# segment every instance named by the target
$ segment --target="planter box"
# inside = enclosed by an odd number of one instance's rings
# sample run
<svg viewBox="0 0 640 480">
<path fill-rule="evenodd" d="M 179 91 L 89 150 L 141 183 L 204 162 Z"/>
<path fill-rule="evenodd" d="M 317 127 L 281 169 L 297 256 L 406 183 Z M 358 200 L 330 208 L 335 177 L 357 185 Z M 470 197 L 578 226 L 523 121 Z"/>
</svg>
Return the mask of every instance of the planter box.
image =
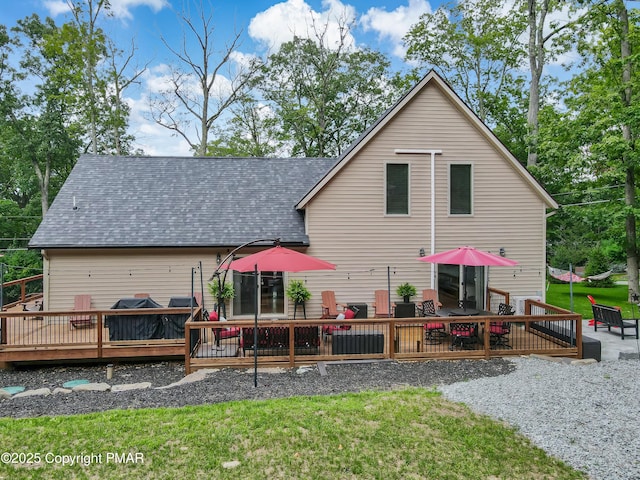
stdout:
<svg viewBox="0 0 640 480">
<path fill-rule="evenodd" d="M 384 353 L 384 335 L 381 333 L 368 333 L 352 331 L 335 331 L 332 335 L 332 355 L 349 354 L 361 354 Z"/>
<path fill-rule="evenodd" d="M 410 318 L 415 317 L 416 311 L 416 307 L 414 303 L 410 302 L 411 303 L 397 303 L 395 307 L 395 318 Z"/>
</svg>

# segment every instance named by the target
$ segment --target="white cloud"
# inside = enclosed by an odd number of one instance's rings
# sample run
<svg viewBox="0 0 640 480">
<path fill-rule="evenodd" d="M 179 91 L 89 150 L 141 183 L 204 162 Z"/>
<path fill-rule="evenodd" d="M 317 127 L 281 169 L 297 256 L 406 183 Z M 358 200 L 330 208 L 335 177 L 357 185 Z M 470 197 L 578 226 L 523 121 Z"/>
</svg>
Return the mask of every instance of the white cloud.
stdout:
<svg viewBox="0 0 640 480">
<path fill-rule="evenodd" d="M 142 77 L 144 80 L 146 88 L 144 90 L 152 94 L 158 94 L 168 90 L 171 86 L 171 67 L 166 64 L 159 64 L 144 70 Z"/>
<path fill-rule="evenodd" d="M 144 6 L 151 8 L 155 13 L 164 8 L 170 6 L 168 0 L 110 0 L 111 12 L 114 18 L 125 20 L 129 20 L 133 18 L 131 10 L 137 7 Z M 46 0 L 42 3 L 52 17 L 59 15 L 66 14 L 70 12 L 69 6 L 66 0 Z"/>
<path fill-rule="evenodd" d="M 195 142 L 197 137 L 196 121 L 174 97 L 172 101 L 171 93 L 173 89 L 172 76 L 172 68 L 166 64 L 159 64 L 146 70 L 141 77 L 143 82 L 142 92 L 137 100 L 129 96 L 126 100 L 130 108 L 130 133 L 134 135 L 136 139 L 134 146 L 141 149 L 148 155 L 188 156 L 193 154 L 187 142 L 178 134 L 160 125 L 151 118 L 150 104 L 155 100 L 170 101 L 174 108 L 172 115 L 176 118 L 184 121 L 180 127 L 191 132 L 188 137 Z M 231 90 L 231 85 L 229 80 L 225 75 L 218 74 L 212 88 L 210 108 L 217 108 L 217 104 L 227 97 Z M 201 103 L 202 96 L 199 83 L 192 74 L 181 77 L 183 97 L 195 103 Z M 163 98 L 164 93 L 169 95 Z"/>
<path fill-rule="evenodd" d="M 317 38 L 314 29 L 324 35 L 326 45 L 330 47 L 340 41 L 341 31 L 340 27 L 354 22 L 356 13 L 354 7 L 344 4 L 339 0 L 324 0 L 322 5 L 323 9 L 320 13 L 315 11 L 303 0 L 287 0 L 270 7 L 253 17 L 249 24 L 248 31 L 249 36 L 268 50 L 277 51 L 283 43 L 292 40 L 294 36 L 305 38 Z M 345 45 L 355 45 L 355 39 L 348 33 L 345 41 Z"/>
<path fill-rule="evenodd" d="M 174 79 L 176 75 L 171 66 L 164 64 L 159 64 L 144 71 L 142 77 L 144 81 L 144 91 L 151 95 L 155 95 L 172 92 L 175 87 Z M 198 99 L 202 97 L 200 82 L 192 72 L 187 74 L 180 74 L 180 83 L 183 94 L 192 99 Z M 230 79 L 218 71 L 211 89 L 211 97 L 215 100 L 222 100 L 229 96 L 232 91 L 232 87 Z M 239 62 L 248 58 L 239 53 L 235 58 Z"/>
<path fill-rule="evenodd" d="M 65 14 L 70 12 L 69 5 L 63 0 L 48 0 L 44 2 L 44 6 L 51 16 L 54 17 L 58 15 Z"/>
<path fill-rule="evenodd" d="M 258 56 L 252 53 L 245 53 L 237 51 L 233 51 L 230 55 L 230 59 L 237 64 L 238 68 L 242 70 L 250 67 L 253 63 L 259 59 Z"/>
<path fill-rule="evenodd" d="M 132 16 L 131 10 L 137 7 L 144 6 L 151 8 L 154 12 L 158 12 L 163 8 L 170 6 L 168 0 L 110 0 L 111 12 L 115 18 L 131 20 Z"/>
<path fill-rule="evenodd" d="M 404 58 L 406 52 L 402 40 L 411 27 L 418 22 L 420 16 L 425 13 L 431 13 L 432 9 L 429 3 L 425 0 L 409 0 L 408 6 L 400 6 L 394 10 L 390 11 L 375 7 L 371 8 L 361 17 L 360 21 L 365 31 L 373 31 L 378 33 L 379 38 L 391 41 L 393 45 L 393 53 L 400 58 Z"/>
<path fill-rule="evenodd" d="M 135 136 L 134 148 L 143 150 L 146 155 L 159 156 L 191 156 L 192 152 L 187 142 L 181 137 L 148 118 L 149 104 L 147 96 L 144 96 L 139 99 L 127 98 L 125 100 L 130 108 L 130 123 L 129 132 Z"/>
</svg>

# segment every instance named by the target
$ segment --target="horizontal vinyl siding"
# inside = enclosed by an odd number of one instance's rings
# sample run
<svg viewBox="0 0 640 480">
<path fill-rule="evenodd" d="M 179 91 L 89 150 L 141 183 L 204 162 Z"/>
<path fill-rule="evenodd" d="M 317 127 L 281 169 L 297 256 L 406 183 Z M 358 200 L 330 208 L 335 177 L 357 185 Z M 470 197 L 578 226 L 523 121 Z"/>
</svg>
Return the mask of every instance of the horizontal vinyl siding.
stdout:
<svg viewBox="0 0 640 480">
<path fill-rule="evenodd" d="M 505 248 L 508 257 L 520 262 L 516 268 L 490 268 L 489 285 L 519 295 L 542 295 L 544 283 L 545 208 L 541 199 L 508 162 L 446 97 L 435 86 L 428 86 L 373 138 L 307 206 L 307 222 L 311 246 L 308 252 L 338 265 L 337 271 L 308 278 L 309 287 L 319 292 L 324 289 L 334 290 L 338 302 L 373 302 L 375 289 L 387 289 L 387 266 L 391 267 L 391 281 L 392 301 L 401 301 L 394 292 L 398 284 L 409 281 L 420 290 L 431 287 L 430 280 L 431 264 L 417 261 L 420 247 L 430 254 L 430 155 L 394 154 L 394 149 L 442 150 L 442 155 L 436 155 L 436 252 L 467 245 L 497 253 L 500 247 Z M 384 163 L 389 162 L 409 162 L 411 171 L 410 217 L 390 217 L 384 215 Z M 469 217 L 453 217 L 448 215 L 448 166 L 452 163 L 469 163 L 473 165 L 474 199 L 474 215 Z M 319 298 L 311 301 L 313 309 L 319 309 Z"/>
<path fill-rule="evenodd" d="M 191 290 L 192 267 L 198 269 L 198 262 L 202 261 L 205 292 L 205 305 L 211 310 L 213 301 L 208 294 L 206 283 L 215 268 L 215 252 L 191 251 L 180 252 L 173 250 L 114 250 L 72 250 L 48 251 L 47 269 L 48 309 L 57 310 L 64 310 L 72 308 L 74 304 L 74 296 L 78 294 L 90 294 L 92 298 L 91 308 L 103 309 L 109 308 L 121 298 L 132 297 L 137 293 L 149 293 L 152 298 L 163 306 L 167 305 L 170 298 L 174 296 L 187 296 Z M 200 292 L 200 274 L 196 269 L 195 290 Z"/>
</svg>

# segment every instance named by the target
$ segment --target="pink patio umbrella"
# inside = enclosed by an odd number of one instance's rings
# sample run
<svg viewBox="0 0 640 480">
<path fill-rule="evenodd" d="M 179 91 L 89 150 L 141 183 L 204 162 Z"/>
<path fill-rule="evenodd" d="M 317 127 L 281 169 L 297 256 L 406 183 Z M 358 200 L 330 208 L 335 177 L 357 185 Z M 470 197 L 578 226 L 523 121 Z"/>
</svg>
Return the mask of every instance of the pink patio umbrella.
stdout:
<svg viewBox="0 0 640 480">
<path fill-rule="evenodd" d="M 477 249 L 473 247 L 465 246 L 418 258 L 420 261 L 439 264 L 446 264 L 470 266 L 516 266 L 518 262 L 495 254 Z M 463 308 L 466 308 L 466 284 L 464 290 Z"/>
<path fill-rule="evenodd" d="M 240 272 L 254 271 L 256 267 L 258 271 L 278 271 L 295 272 L 315 270 L 335 270 L 337 267 L 333 264 L 309 255 L 286 248 L 278 245 L 269 249 L 261 251 L 233 261 L 229 265 L 230 269 Z"/>
<path fill-rule="evenodd" d="M 447 264 L 471 266 L 516 266 L 518 262 L 492 253 L 476 249 L 475 247 L 464 246 L 419 258 L 420 261 L 441 264 Z"/>
<path fill-rule="evenodd" d="M 336 265 L 317 258 L 277 245 L 275 247 L 255 253 L 231 262 L 228 268 L 240 272 L 246 272 L 253 271 L 256 276 L 259 271 L 280 271 L 295 272 L 317 270 L 336 270 Z M 254 327 L 254 346 L 257 346 L 258 342 L 257 304 L 258 300 L 258 291 L 256 288 Z M 256 347 L 254 350 L 254 386 L 257 387 L 257 361 L 258 351 Z"/>
</svg>

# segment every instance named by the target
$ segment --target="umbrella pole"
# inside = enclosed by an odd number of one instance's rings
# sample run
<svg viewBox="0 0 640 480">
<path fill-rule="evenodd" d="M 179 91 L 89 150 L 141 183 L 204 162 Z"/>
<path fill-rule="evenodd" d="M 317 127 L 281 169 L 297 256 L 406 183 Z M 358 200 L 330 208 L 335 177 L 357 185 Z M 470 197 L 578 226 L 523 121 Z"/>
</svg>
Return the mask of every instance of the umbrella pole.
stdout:
<svg viewBox="0 0 640 480">
<path fill-rule="evenodd" d="M 192 266 L 191 283 L 191 290 L 190 309 L 190 316 L 193 322 L 193 315 L 194 307 L 193 303 L 194 289 L 194 278 L 195 270 Z"/>
<path fill-rule="evenodd" d="M 254 305 L 254 387 L 258 388 L 257 387 L 257 379 L 258 363 L 257 359 L 258 353 L 258 297 L 259 293 L 258 286 L 258 268 L 257 263 L 254 267 L 255 288 Z"/>
<path fill-rule="evenodd" d="M 199 261 L 200 279 L 200 292 L 202 299 L 202 303 L 201 307 L 204 315 L 205 307 L 205 302 L 203 276 L 202 265 L 202 261 Z M 192 298 L 193 296 L 193 291 L 192 293 Z"/>
</svg>

